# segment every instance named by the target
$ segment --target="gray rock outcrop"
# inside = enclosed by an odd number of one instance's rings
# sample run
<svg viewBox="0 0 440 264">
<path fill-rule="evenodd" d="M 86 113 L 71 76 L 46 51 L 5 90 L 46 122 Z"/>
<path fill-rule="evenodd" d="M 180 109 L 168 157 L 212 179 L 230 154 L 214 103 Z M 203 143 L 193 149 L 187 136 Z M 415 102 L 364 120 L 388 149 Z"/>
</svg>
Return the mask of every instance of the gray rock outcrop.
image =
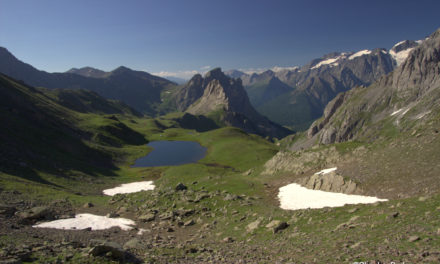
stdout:
<svg viewBox="0 0 440 264">
<path fill-rule="evenodd" d="M 315 174 L 309 177 L 303 178 L 299 180 L 299 184 L 309 189 L 326 191 L 331 192 L 343 193 L 350 194 L 360 194 L 361 192 L 357 185 L 354 181 L 344 179 L 342 176 L 334 172 L 324 174 Z"/>
</svg>

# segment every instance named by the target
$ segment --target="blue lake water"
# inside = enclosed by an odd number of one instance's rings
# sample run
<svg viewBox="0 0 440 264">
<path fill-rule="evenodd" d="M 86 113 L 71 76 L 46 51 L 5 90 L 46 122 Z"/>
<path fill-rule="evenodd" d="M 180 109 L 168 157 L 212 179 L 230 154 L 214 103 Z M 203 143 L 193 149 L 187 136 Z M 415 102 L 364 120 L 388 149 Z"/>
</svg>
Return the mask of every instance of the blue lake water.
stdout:
<svg viewBox="0 0 440 264">
<path fill-rule="evenodd" d="M 206 148 L 201 146 L 199 143 L 190 141 L 155 141 L 150 143 L 146 145 L 153 148 L 153 149 L 149 154 L 136 160 L 134 165 L 131 167 L 144 167 L 167 166 L 180 165 L 190 163 L 194 163 L 203 158 L 206 154 Z"/>
</svg>

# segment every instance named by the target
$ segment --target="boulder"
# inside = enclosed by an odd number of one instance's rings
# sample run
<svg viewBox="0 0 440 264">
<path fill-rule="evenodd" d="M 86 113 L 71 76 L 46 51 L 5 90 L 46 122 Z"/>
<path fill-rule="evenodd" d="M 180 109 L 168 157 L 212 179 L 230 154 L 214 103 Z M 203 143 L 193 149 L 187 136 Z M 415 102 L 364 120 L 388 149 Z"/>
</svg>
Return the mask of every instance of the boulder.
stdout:
<svg viewBox="0 0 440 264">
<path fill-rule="evenodd" d="M 10 216 L 14 215 L 15 211 L 16 213 L 16 208 L 12 206 L 6 205 L 4 205 L 0 204 L 0 215 L 4 215 L 9 217 Z"/>
<path fill-rule="evenodd" d="M 180 183 L 176 185 L 175 190 L 177 191 L 181 191 L 189 189 L 187 187 L 187 186 L 182 183 Z"/>
<path fill-rule="evenodd" d="M 247 225 L 246 229 L 248 232 L 252 232 L 253 231 L 259 227 L 261 223 L 261 219 L 257 219 L 256 221 L 252 222 Z"/>
<path fill-rule="evenodd" d="M 360 194 L 360 191 L 357 185 L 354 181 L 344 179 L 343 177 L 335 172 L 331 172 L 324 174 L 315 174 L 309 177 L 299 180 L 299 184 L 309 189 L 326 191 L 330 192 L 334 192 L 350 194 Z"/>
<path fill-rule="evenodd" d="M 147 213 L 147 214 L 139 216 L 138 219 L 143 222 L 149 222 L 154 220 L 155 218 L 155 214 L 153 213 Z"/>
<path fill-rule="evenodd" d="M 285 222 L 280 222 L 279 224 L 275 226 L 272 230 L 274 234 L 277 233 L 282 230 L 286 229 L 289 225 Z"/>
<path fill-rule="evenodd" d="M 38 220 L 50 220 L 54 219 L 54 214 L 52 210 L 48 207 L 44 206 L 37 206 L 39 207 L 34 207 L 28 210 L 17 213 L 23 223 L 33 223 Z"/>
<path fill-rule="evenodd" d="M 191 219 L 192 220 L 187 221 L 183 223 L 183 226 L 191 226 L 195 224 L 195 221 Z"/>
<path fill-rule="evenodd" d="M 115 259 L 123 261 L 125 260 L 125 255 L 126 253 L 119 244 L 112 242 L 105 242 L 104 244 L 95 246 L 89 251 L 89 254 L 94 256 L 98 256 L 107 255 L 110 251 L 112 259 Z"/>
</svg>

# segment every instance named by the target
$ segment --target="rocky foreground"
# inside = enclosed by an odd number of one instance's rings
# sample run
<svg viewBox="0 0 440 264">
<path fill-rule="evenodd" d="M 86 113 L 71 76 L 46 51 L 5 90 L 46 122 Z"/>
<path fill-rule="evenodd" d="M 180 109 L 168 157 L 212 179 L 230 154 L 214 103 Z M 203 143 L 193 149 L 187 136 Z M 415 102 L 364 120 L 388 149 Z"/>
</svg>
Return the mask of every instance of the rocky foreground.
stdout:
<svg viewBox="0 0 440 264">
<path fill-rule="evenodd" d="M 198 188 L 196 183 L 192 186 L 178 185 L 175 189 L 157 190 L 125 195 L 117 195 L 110 199 L 107 206 L 95 206 L 92 202 L 76 208 L 67 200 L 57 200 L 42 205 L 19 199 L 20 193 L 0 193 L 3 203 L 0 207 L 0 245 L 0 263 L 17 263 L 34 261 L 48 263 L 263 263 L 292 263 L 373 261 L 404 261 L 408 263 L 434 263 L 440 260 L 438 215 L 440 211 L 440 197 L 436 196 L 383 203 L 311 210 L 285 211 L 277 210 L 264 213 L 258 210 L 257 204 L 263 202 L 261 198 L 218 191 L 210 192 Z M 136 228 L 126 231 L 116 228 L 104 230 L 61 230 L 31 227 L 34 223 L 56 219 L 71 218 L 79 211 L 133 219 L 137 222 Z M 267 186 L 268 193 L 271 186 Z"/>
</svg>

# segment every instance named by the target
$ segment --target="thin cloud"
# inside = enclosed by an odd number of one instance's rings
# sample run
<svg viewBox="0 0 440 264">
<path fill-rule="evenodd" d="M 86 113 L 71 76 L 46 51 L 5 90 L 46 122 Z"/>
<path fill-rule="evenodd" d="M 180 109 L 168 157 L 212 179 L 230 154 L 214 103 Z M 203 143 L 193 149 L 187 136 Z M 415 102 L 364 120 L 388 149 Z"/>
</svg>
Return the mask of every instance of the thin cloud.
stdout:
<svg viewBox="0 0 440 264">
<path fill-rule="evenodd" d="M 200 73 L 199 71 L 193 70 L 190 70 L 186 71 L 178 71 L 174 72 L 166 71 L 155 72 L 151 74 L 162 77 L 176 77 L 184 79 L 189 79 L 196 74 Z"/>
<path fill-rule="evenodd" d="M 206 66 L 204 66 L 200 68 L 202 71 L 206 71 L 210 69 L 212 67 L 208 65 Z"/>
</svg>

